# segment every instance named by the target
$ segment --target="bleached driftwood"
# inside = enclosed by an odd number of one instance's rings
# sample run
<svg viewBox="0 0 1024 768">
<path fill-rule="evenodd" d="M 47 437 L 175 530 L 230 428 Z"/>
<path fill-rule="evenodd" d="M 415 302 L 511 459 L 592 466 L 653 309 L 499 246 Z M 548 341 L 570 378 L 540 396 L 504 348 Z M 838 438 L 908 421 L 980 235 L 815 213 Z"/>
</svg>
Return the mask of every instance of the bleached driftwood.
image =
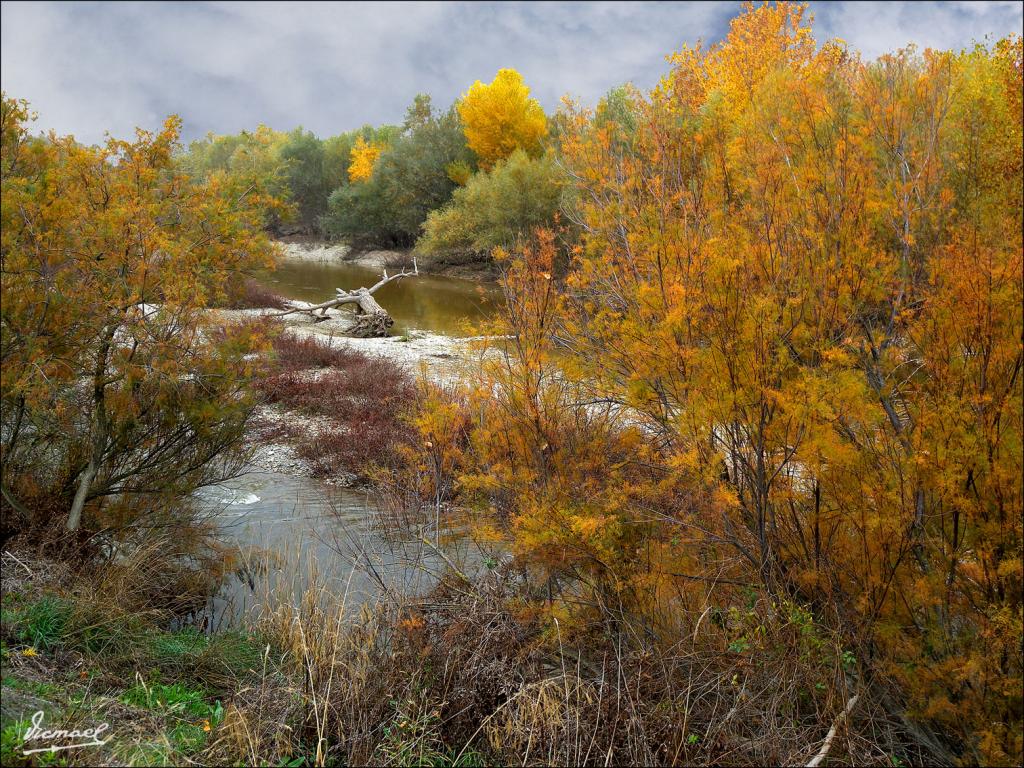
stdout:
<svg viewBox="0 0 1024 768">
<path fill-rule="evenodd" d="M 317 323 L 328 319 L 327 310 L 353 303 L 356 307 L 356 322 L 346 332 L 350 335 L 363 338 L 387 336 L 390 329 L 394 324 L 394 320 L 386 310 L 374 299 L 373 294 L 385 285 L 403 278 L 418 275 L 418 268 L 414 258 L 413 271 L 408 272 L 403 268 L 401 272 L 389 276 L 384 268 L 382 279 L 370 288 L 362 287 L 349 291 L 338 289 L 336 298 L 320 304 L 292 309 L 273 315 L 278 317 L 301 312 L 310 314 Z"/>
</svg>

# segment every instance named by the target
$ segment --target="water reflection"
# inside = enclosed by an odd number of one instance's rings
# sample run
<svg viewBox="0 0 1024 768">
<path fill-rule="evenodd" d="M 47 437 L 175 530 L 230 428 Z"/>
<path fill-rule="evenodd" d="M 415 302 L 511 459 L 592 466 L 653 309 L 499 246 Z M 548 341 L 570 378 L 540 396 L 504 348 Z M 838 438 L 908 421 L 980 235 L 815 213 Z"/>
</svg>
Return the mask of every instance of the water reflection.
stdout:
<svg viewBox="0 0 1024 768">
<path fill-rule="evenodd" d="M 396 321 L 392 333 L 397 336 L 414 329 L 454 336 L 467 335 L 465 321 L 478 322 L 492 316 L 503 304 L 502 294 L 496 286 L 457 278 L 421 274 L 415 278 L 390 283 L 375 294 L 375 299 L 389 311 Z M 259 280 L 283 297 L 317 303 L 331 299 L 338 288 L 349 290 L 360 287 L 370 287 L 381 279 L 380 271 L 353 264 L 284 259 L 274 272 L 261 276 Z"/>
<path fill-rule="evenodd" d="M 344 603 L 348 615 L 357 616 L 359 607 L 388 593 L 401 596 L 425 594 L 447 568 L 447 562 L 419 538 L 420 533 L 433 540 L 433 531 L 412 531 L 400 536 L 383 531 L 372 498 L 364 492 L 328 486 L 316 480 L 271 472 L 251 472 L 227 483 L 201 491 L 202 500 L 219 508 L 216 517 L 224 539 L 243 550 L 243 562 L 237 578 L 230 580 L 207 608 L 213 629 L 240 624 L 243 616 L 257 611 L 269 602 L 289 601 L 296 605 L 311 584 L 323 589 L 323 599 Z M 445 557 L 466 573 L 475 573 L 486 559 L 467 538 L 444 546 Z"/>
</svg>

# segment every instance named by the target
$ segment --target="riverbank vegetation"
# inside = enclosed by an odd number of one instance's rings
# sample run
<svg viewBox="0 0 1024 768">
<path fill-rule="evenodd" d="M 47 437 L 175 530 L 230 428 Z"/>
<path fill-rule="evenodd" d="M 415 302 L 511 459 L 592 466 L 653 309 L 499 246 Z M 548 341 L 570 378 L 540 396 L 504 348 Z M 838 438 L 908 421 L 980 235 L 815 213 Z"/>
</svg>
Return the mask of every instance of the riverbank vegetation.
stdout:
<svg viewBox="0 0 1024 768">
<path fill-rule="evenodd" d="M 272 351 L 266 370 L 256 380 L 263 402 L 298 417 L 278 419 L 263 426 L 263 440 L 282 439 L 295 445 L 298 455 L 309 462 L 316 476 L 337 477 L 345 473 L 359 477 L 375 466 L 392 466 L 397 459 L 396 452 L 407 437 L 408 429 L 403 417 L 414 410 L 418 395 L 415 383 L 408 371 L 386 357 L 370 356 L 352 350 L 332 347 L 314 337 L 297 337 L 290 332 L 270 331 Z"/>
<path fill-rule="evenodd" d="M 321 142 L 303 132 L 212 138 L 177 153 L 175 120 L 161 133 L 95 148 L 28 135 L 26 105 L 3 100 L 3 687 L 37 699 L 63 723 L 115 720 L 120 736 L 108 746 L 67 753 L 68 763 L 481 765 L 486 764 L 1019 764 L 1022 758 L 1024 555 L 1022 444 L 1024 185 L 1022 181 L 1022 41 L 1016 36 L 958 52 L 901 50 L 867 63 L 840 40 L 817 42 L 802 5 L 747 6 L 720 44 L 679 50 L 652 92 L 618 87 L 592 110 L 570 102 L 546 118 L 515 73 L 504 70 L 441 115 L 419 97 L 401 127 L 364 130 Z M 505 314 L 481 329 L 473 375 L 440 386 L 381 361 L 255 322 L 212 328 L 209 305 L 273 306 L 274 297 L 245 289 L 245 274 L 272 254 L 265 234 L 292 216 L 354 240 L 486 253 L 501 271 Z M 193 490 L 239 469 L 258 404 L 302 415 L 304 426 L 277 426 L 327 478 L 356 473 L 372 479 L 389 535 L 419 542 L 446 565 L 425 594 L 388 590 L 356 612 L 312 566 L 304 595 L 268 586 L 259 611 L 228 633 L 203 625 L 207 597 L 240 563 L 202 520 Z M 3 731 L 4 764 L 25 759 L 16 722 Z M 448 543 L 489 542 L 478 563 L 458 558 Z"/>
<path fill-rule="evenodd" d="M 517 71 L 501 70 L 490 85 L 477 81 L 457 103 L 441 112 L 424 93 L 414 99 L 401 126 L 368 127 L 322 140 L 299 128 L 284 134 L 264 126 L 235 136 L 210 137 L 192 143 L 177 159 L 178 166 L 198 180 L 219 173 L 257 174 L 264 186 L 289 207 L 270 211 L 264 224 L 273 235 L 300 234 L 336 238 L 358 248 L 414 248 L 435 258 L 489 261 L 490 249 L 500 245 L 511 246 L 521 235 L 555 220 L 565 179 L 555 159 L 557 144 L 548 137 L 548 119 Z"/>
</svg>

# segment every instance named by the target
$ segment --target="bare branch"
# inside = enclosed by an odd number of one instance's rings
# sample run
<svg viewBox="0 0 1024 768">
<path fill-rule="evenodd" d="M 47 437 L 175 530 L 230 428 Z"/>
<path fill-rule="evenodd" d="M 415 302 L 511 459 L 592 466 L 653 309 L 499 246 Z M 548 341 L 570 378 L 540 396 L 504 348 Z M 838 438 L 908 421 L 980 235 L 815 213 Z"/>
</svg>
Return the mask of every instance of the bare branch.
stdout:
<svg viewBox="0 0 1024 768">
<path fill-rule="evenodd" d="M 827 756 L 831 748 L 833 742 L 840 728 L 851 712 L 859 697 L 858 695 L 854 695 L 847 703 L 843 711 L 837 716 L 825 738 L 821 748 L 814 758 L 809 761 L 806 768 L 815 768 L 821 764 Z"/>
</svg>

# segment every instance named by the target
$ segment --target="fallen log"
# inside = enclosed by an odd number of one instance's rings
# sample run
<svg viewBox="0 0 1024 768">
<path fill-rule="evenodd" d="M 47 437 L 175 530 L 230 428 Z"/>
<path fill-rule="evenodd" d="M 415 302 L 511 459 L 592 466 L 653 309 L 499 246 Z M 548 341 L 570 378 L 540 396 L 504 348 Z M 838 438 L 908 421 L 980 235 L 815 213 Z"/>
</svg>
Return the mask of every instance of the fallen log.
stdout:
<svg viewBox="0 0 1024 768">
<path fill-rule="evenodd" d="M 336 298 L 323 303 L 307 307 L 300 307 L 271 315 L 275 317 L 281 317 L 295 313 L 308 313 L 315 322 L 321 322 L 328 319 L 328 310 L 350 304 L 354 304 L 356 308 L 355 314 L 356 322 L 345 332 L 349 335 L 362 338 L 379 337 L 386 337 L 395 321 L 386 310 L 374 299 L 373 294 L 388 283 L 405 278 L 419 275 L 415 259 L 413 263 L 413 271 L 408 272 L 403 268 L 401 272 L 389 276 L 384 268 L 382 279 L 370 288 L 361 287 L 351 291 L 336 289 Z"/>
</svg>

